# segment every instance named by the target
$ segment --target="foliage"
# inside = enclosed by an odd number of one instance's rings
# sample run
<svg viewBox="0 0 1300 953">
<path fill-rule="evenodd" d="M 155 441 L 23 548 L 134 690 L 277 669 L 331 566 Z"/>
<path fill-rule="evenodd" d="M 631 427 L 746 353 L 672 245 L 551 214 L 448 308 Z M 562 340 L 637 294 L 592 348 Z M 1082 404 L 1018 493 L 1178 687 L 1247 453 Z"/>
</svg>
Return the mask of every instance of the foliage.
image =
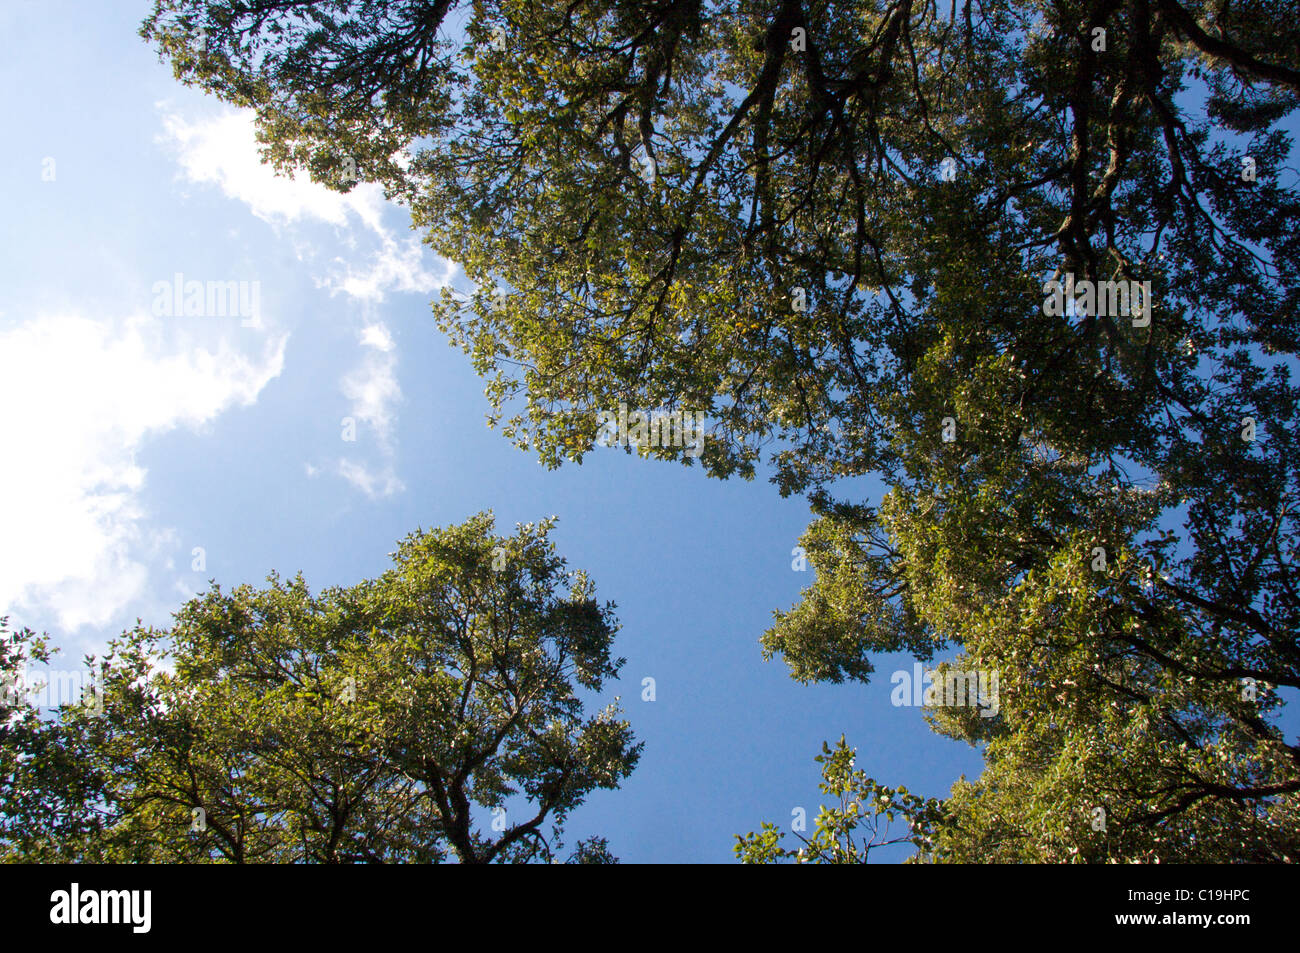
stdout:
<svg viewBox="0 0 1300 953">
<path fill-rule="evenodd" d="M 923 852 L 931 848 L 942 810 L 940 802 L 909 793 L 905 787 L 891 788 L 880 785 L 855 766 L 855 749 L 849 748 L 842 735 L 834 750 L 824 742 L 822 754 L 814 759 L 822 765 L 821 791 L 836 798 L 838 803 L 831 807 L 821 806 L 811 838 L 795 833 L 804 846 L 792 849 L 784 846 L 784 835 L 772 824 L 764 823 L 760 832 L 737 836 L 736 853 L 743 863 L 775 863 L 788 860 L 798 863 L 867 863 L 870 849 L 908 842 Z M 905 823 L 904 832 L 892 830 L 891 826 L 900 819 Z"/>
<path fill-rule="evenodd" d="M 1300 749 L 1275 727 L 1279 688 L 1300 688 L 1300 593 L 1295 566 L 1300 478 L 1295 358 L 1300 345 L 1300 203 L 1286 166 L 1300 81 L 1300 18 L 1295 2 L 1214 5 L 1194 0 L 997 0 L 940 5 L 912 0 L 632 0 L 550 5 L 503 0 L 457 3 L 161 1 L 142 29 L 184 81 L 256 110 L 269 161 L 347 189 L 350 167 L 408 205 L 434 250 L 463 265 L 476 293 L 443 295 L 435 316 L 486 377 L 493 424 L 552 467 L 593 449 L 599 412 L 619 405 L 706 411 L 712 424 L 700 461 L 710 475 L 752 477 L 765 462 L 782 494 L 807 493 L 816 517 L 803 541 L 818 574 L 798 605 L 778 616 L 762 643 L 801 679 L 869 679 L 872 653 L 905 649 L 924 659 L 955 648 L 974 666 L 1001 671 L 1004 700 L 982 780 L 956 788 L 939 859 L 1294 860 Z M 1148 310 L 1049 307 L 1047 281 L 1149 283 Z M 877 473 L 890 487 L 878 504 L 861 499 L 861 479 Z M 642 455 L 693 461 L 677 447 L 641 447 Z"/>
<path fill-rule="evenodd" d="M 513 537 L 496 537 L 492 515 L 481 514 L 456 527 L 413 533 L 400 543 L 392 568 L 373 580 L 312 595 L 301 575 L 287 581 L 272 573 L 265 588 L 213 586 L 181 607 L 169 631 L 138 626 L 115 641 L 97 666 L 103 671 L 103 710 L 64 705 L 48 723 L 22 712 L 31 735 L 6 736 L 2 751 L 35 772 L 42 738 L 69 769 L 19 784 L 35 801 L 3 804 L 6 823 L 0 845 L 8 859 L 186 862 L 439 862 L 452 855 L 462 863 L 556 860 L 562 823 L 592 790 L 615 787 L 633 770 L 642 749 L 613 705 L 587 715 L 578 692 L 598 692 L 623 664 L 609 653 L 616 628 L 612 604 L 599 604 L 586 574 L 568 571 L 547 537 L 553 521 L 522 525 Z M 579 861 L 613 861 L 602 839 L 578 845 Z M 68 815 L 50 819 L 50 804 L 73 804 Z"/>
</svg>

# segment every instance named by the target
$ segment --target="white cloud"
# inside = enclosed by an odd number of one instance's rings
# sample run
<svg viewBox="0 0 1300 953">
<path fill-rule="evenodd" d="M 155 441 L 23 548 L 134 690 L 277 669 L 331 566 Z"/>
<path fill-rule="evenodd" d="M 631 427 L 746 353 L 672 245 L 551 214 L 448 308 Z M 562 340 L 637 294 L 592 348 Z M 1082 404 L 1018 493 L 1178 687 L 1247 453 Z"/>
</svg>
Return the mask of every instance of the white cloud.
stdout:
<svg viewBox="0 0 1300 953">
<path fill-rule="evenodd" d="M 186 119 L 162 104 L 163 142 L 173 148 L 187 180 L 219 186 L 226 195 L 247 204 L 254 215 L 275 225 L 312 220 L 350 229 L 354 214 L 379 246 L 370 251 L 360 251 L 356 233 L 342 238 L 350 254 L 332 258 L 333 273 L 317 277 L 318 285 L 366 301 L 382 301 L 386 292 L 427 293 L 451 283 L 455 267 L 428 252 L 417 237 L 399 241 L 383 222 L 383 213 L 389 206 L 379 185 L 363 182 L 346 194 L 330 190 L 306 177 L 277 176 L 260 158 L 252 110 L 228 110 L 208 118 Z M 441 275 L 425 267 L 428 260 L 441 261 Z M 314 253 L 314 247 L 299 241 L 299 258 L 304 247 Z"/>
<path fill-rule="evenodd" d="M 405 489 L 404 484 L 396 475 L 390 464 L 377 471 L 372 470 L 363 463 L 344 458 L 338 461 L 337 473 L 372 499 L 391 496 Z"/>
<path fill-rule="evenodd" d="M 227 196 L 247 204 L 253 214 L 271 223 L 325 222 L 342 230 L 335 236 L 344 248 L 326 259 L 316 235 L 310 241 L 299 232 L 290 234 L 300 260 L 327 262 L 315 280 L 318 287 L 359 300 L 367 311 L 391 292 L 428 293 L 451 283 L 456 267 L 429 252 L 417 237 L 400 238 L 384 224 L 383 215 L 388 206 L 378 185 L 363 184 L 343 195 L 306 180 L 277 176 L 260 160 L 252 110 L 227 111 L 212 117 L 189 119 L 163 108 L 164 140 L 174 148 L 185 177 L 194 182 L 219 186 Z M 371 498 L 391 496 L 405 488 L 393 469 L 394 406 L 402 397 L 396 374 L 397 357 L 394 340 L 384 323 L 368 319 L 359 336 L 364 353 L 358 363 L 340 379 L 340 390 L 351 403 L 350 414 L 360 425 L 358 437 L 374 437 L 381 462 L 368 464 L 351 459 L 339 460 L 333 471 Z M 323 469 L 308 462 L 305 472 L 310 479 Z"/>
<path fill-rule="evenodd" d="M 394 450 L 391 438 L 393 415 L 392 407 L 401 397 L 401 389 L 396 377 L 396 347 L 392 334 L 382 321 L 370 321 L 361 330 L 358 338 L 365 352 L 359 364 L 340 380 L 341 391 L 352 401 L 350 414 L 360 422 L 368 425 L 378 439 L 378 448 L 383 461 L 382 468 L 374 471 L 364 463 L 347 458 L 338 460 L 336 472 L 355 487 L 373 499 L 391 496 L 406 488 L 393 469 Z M 314 476 L 317 470 L 309 465 L 308 476 Z"/>
<path fill-rule="evenodd" d="M 341 226 L 347 224 L 348 212 L 353 212 L 373 231 L 384 233 L 381 218 L 385 200 L 379 186 L 367 183 L 359 185 L 346 194 L 333 191 L 304 177 L 280 176 L 260 160 L 252 110 L 227 110 L 213 117 L 191 121 L 173 112 L 163 113 L 165 137 L 177 150 L 180 164 L 190 181 L 218 185 L 227 196 L 245 202 L 256 216 L 272 223 L 310 218 Z"/>
<path fill-rule="evenodd" d="M 401 389 L 396 377 L 396 342 L 383 321 L 371 320 L 360 329 L 359 339 L 363 352 L 360 362 L 340 379 L 340 390 L 352 401 L 349 415 L 362 426 L 356 428 L 354 437 L 363 443 L 374 437 L 380 462 L 374 465 L 353 458 L 339 458 L 331 465 L 318 466 L 309 462 L 303 464 L 307 479 L 313 479 L 323 472 L 335 473 L 372 500 L 393 496 L 406 488 L 395 471 L 393 462 L 395 455 L 391 434 L 393 419 L 392 405 L 401 399 Z"/>
<path fill-rule="evenodd" d="M 214 348 L 197 346 L 151 317 L 135 317 L 117 323 L 64 314 L 40 317 L 0 333 L 0 393 L 7 408 L 8 451 L 0 482 L 0 613 L 17 606 L 52 611 L 65 628 L 105 624 L 145 591 L 148 573 L 144 562 L 173 540 L 169 530 L 150 527 L 140 497 L 147 474 L 136 462 L 136 453 L 149 438 L 179 427 L 199 428 L 231 406 L 253 404 L 264 387 L 282 371 L 286 336 L 265 341 L 260 355 L 248 356 L 223 341 Z"/>
<path fill-rule="evenodd" d="M 381 321 L 364 327 L 361 334 L 361 343 L 365 346 L 371 347 L 384 352 L 392 351 L 395 347 L 393 339 L 386 326 Z"/>
<path fill-rule="evenodd" d="M 415 237 L 401 243 L 386 235 L 381 248 L 364 268 L 356 269 L 343 259 L 336 259 L 343 269 L 342 277 L 332 276 L 321 280 L 320 284 L 334 293 L 341 291 L 360 300 L 378 302 L 384 299 L 386 290 L 410 293 L 430 293 L 450 283 L 454 268 L 444 263 L 443 274 L 437 275 L 424 267 L 426 255 L 423 244 Z"/>
<path fill-rule="evenodd" d="M 352 401 L 351 416 L 370 426 L 378 437 L 382 447 L 389 448 L 392 423 L 392 405 L 401 398 L 401 389 L 396 377 L 396 358 L 392 336 L 382 321 L 366 325 L 360 336 L 361 344 L 367 350 L 358 366 L 343 377 L 340 382 L 342 393 Z"/>
</svg>

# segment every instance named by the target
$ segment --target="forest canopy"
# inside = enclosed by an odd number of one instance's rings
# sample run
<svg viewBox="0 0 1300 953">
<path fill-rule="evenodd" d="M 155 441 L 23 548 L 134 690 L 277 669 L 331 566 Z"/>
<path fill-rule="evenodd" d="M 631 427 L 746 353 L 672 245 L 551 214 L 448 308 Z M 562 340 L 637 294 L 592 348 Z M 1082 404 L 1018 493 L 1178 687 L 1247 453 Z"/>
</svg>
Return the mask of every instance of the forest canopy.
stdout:
<svg viewBox="0 0 1300 953">
<path fill-rule="evenodd" d="M 799 681 L 869 680 L 873 653 L 902 651 L 1002 674 L 997 718 L 935 708 L 935 729 L 983 747 L 985 773 L 955 786 L 923 857 L 953 860 L 1295 860 L 1300 751 L 1275 725 L 1283 691 L 1300 689 L 1296 350 L 1300 234 L 1289 122 L 1300 94 L 1300 10 L 1295 3 L 1140 0 L 765 2 L 349 2 L 160 0 L 141 30 L 181 80 L 255 112 L 267 161 L 341 190 L 372 181 L 409 209 L 433 250 L 462 266 L 475 292 L 443 294 L 434 317 L 486 379 L 491 423 L 550 467 L 581 459 L 596 443 L 600 414 L 620 405 L 705 413 L 710 428 L 698 460 L 711 477 L 770 475 L 780 494 L 805 494 L 815 513 L 802 541 L 817 578 L 761 638 L 764 655 L 781 656 Z M 639 446 L 642 456 L 696 462 L 678 446 Z M 867 477 L 886 481 L 883 499 L 865 498 Z"/>
</svg>

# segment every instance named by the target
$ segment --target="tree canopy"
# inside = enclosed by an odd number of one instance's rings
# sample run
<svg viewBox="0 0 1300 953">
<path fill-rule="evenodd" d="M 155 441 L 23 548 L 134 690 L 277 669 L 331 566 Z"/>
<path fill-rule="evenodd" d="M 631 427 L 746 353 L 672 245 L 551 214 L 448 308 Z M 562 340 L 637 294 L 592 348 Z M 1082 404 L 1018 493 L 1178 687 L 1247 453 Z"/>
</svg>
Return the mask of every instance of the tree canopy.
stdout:
<svg viewBox="0 0 1300 953">
<path fill-rule="evenodd" d="M 1156 0 L 855 0 L 608 0 L 594 3 L 160 0 L 141 30 L 183 80 L 256 112 L 268 161 L 341 189 L 369 180 L 409 207 L 432 248 L 462 265 L 477 291 L 443 294 L 434 315 L 487 379 L 492 424 L 553 467 L 594 447 L 600 412 L 619 405 L 705 411 L 711 426 L 700 461 L 709 475 L 753 477 L 764 466 L 782 494 L 806 494 L 816 514 L 803 540 L 817 578 L 761 640 L 800 680 L 868 680 L 875 652 L 958 653 L 966 665 L 1000 671 L 1004 701 L 995 720 L 935 714 L 940 729 L 983 746 L 988 770 L 953 790 L 935 859 L 1137 860 L 1296 859 L 1300 749 L 1275 726 L 1280 687 L 1300 689 L 1296 355 L 1300 216 L 1285 124 L 1300 97 L 1300 10 L 1295 3 Z M 640 446 L 641 455 L 693 461 L 676 446 Z M 875 474 L 890 488 L 875 502 L 861 488 Z"/>
<path fill-rule="evenodd" d="M 106 656 L 86 662 L 98 675 L 102 699 L 60 706 L 53 718 L 40 718 L 22 692 L 9 694 L 0 753 L 17 782 L 0 790 L 0 857 L 7 860 L 266 863 L 517 862 L 559 860 L 563 821 L 592 791 L 617 787 L 636 765 L 641 749 L 614 704 L 588 714 L 580 695 L 600 690 L 623 664 L 610 653 L 617 626 L 611 605 L 596 602 L 593 584 L 583 572 L 569 572 L 547 537 L 553 521 L 523 525 L 512 537 L 497 537 L 491 514 L 480 514 L 462 525 L 413 533 L 399 544 L 391 571 L 359 584 L 311 593 L 302 577 L 269 576 L 266 587 L 211 588 L 184 605 L 167 631 L 138 626 L 113 642 Z M 23 631 L 3 659 L 6 670 L 49 658 L 44 642 Z M 602 837 L 578 842 L 570 860 L 586 863 L 614 861 Z"/>
</svg>

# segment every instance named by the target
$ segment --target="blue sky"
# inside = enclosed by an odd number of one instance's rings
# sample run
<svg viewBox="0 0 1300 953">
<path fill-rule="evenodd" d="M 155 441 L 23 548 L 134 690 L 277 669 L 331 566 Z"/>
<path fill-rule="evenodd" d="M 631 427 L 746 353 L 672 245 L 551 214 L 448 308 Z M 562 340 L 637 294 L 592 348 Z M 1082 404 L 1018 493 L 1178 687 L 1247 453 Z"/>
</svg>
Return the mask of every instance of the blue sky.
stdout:
<svg viewBox="0 0 1300 953">
<path fill-rule="evenodd" d="M 0 7 L 7 148 L 0 151 L 4 227 L 0 271 L 0 368 L 7 450 L 0 490 L 0 615 L 50 634 L 71 662 L 139 619 L 158 626 L 210 577 L 228 586 L 301 570 L 314 590 L 382 573 L 397 540 L 415 528 L 448 525 L 490 507 L 503 530 L 553 514 L 561 518 L 553 538 L 572 566 L 587 569 L 623 624 L 616 651 L 628 659 L 617 693 L 646 748 L 639 768 L 621 790 L 597 794 L 570 819 L 568 840 L 601 832 L 624 861 L 730 861 L 734 836 L 768 820 L 788 826 L 793 807 L 816 813 L 819 746 L 843 733 L 859 749 L 858 764 L 879 780 L 937 797 L 981 767 L 975 750 L 931 733 L 919 709 L 891 706 L 889 675 L 912 660 L 881 657 L 873 686 L 800 686 L 779 661 L 762 662 L 757 641 L 776 608 L 789 608 L 810 576 L 791 570 L 791 550 L 810 516 L 802 500 L 783 500 L 768 482 L 708 481 L 699 470 L 598 449 L 581 465 L 550 472 L 485 426 L 483 384 L 433 325 L 428 304 L 440 286 L 464 276 L 420 245 L 405 213 L 365 186 L 346 196 L 277 178 L 258 164 L 248 117 L 180 86 L 135 33 L 147 3 L 6 3 Z M 183 281 L 257 283 L 257 317 L 155 314 L 155 284 Z M 640 700 L 645 677 L 656 679 L 656 701 Z M 356 440 L 343 440 L 343 418 L 356 422 Z M 868 483 L 861 495 L 876 502 L 882 488 Z"/>
</svg>

